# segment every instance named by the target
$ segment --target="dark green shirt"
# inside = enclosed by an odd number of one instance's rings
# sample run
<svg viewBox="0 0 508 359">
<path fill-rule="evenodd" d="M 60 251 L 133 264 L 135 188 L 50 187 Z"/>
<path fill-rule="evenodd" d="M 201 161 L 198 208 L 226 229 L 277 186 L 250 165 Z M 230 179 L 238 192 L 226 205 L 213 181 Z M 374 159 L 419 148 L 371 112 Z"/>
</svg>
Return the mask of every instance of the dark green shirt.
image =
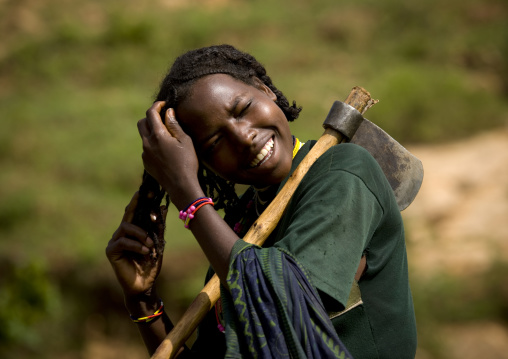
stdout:
<svg viewBox="0 0 508 359">
<path fill-rule="evenodd" d="M 414 358 L 416 350 L 416 326 L 412 298 L 409 285 L 407 260 L 403 225 L 401 216 L 391 188 L 378 164 L 366 150 L 354 144 L 342 144 L 333 147 L 320 157 L 305 176 L 292 198 L 285 213 L 269 243 L 287 250 L 294 255 L 310 274 L 310 279 L 319 291 L 328 311 L 339 311 L 345 308 L 361 257 L 365 254 L 367 259 L 367 268 L 359 283 L 363 303 L 332 320 L 340 338 L 355 358 Z M 293 161 L 293 171 L 314 144 L 314 141 L 303 146 Z"/>
<path fill-rule="evenodd" d="M 328 312 L 342 311 L 346 305 L 362 255 L 367 255 L 367 269 L 358 284 L 361 292 L 362 303 L 331 320 L 339 336 L 354 358 L 414 358 L 416 350 L 416 329 L 414 312 L 409 283 L 403 223 L 393 192 L 378 164 L 366 150 L 354 144 L 343 144 L 333 147 L 320 157 L 305 176 L 292 198 L 277 228 L 264 245 L 279 247 L 291 253 L 305 269 L 311 282 L 319 293 Z M 198 354 L 206 352 L 207 357 L 223 357 L 225 349 L 224 335 L 218 331 L 213 309 L 201 324 L 194 348 Z M 293 161 L 292 172 L 309 151 L 315 141 L 310 141 L 302 147 Z M 235 245 L 231 258 L 235 256 L 244 245 Z"/>
</svg>

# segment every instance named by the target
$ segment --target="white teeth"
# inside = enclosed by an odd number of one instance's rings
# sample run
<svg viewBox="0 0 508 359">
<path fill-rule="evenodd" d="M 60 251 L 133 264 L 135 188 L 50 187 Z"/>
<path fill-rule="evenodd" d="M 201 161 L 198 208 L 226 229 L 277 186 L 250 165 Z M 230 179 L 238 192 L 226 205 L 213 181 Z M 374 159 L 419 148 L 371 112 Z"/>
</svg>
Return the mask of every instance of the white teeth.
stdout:
<svg viewBox="0 0 508 359">
<path fill-rule="evenodd" d="M 274 145 L 274 142 L 272 138 L 264 145 L 264 146 L 261 151 L 257 154 L 256 158 L 254 158 L 250 164 L 251 167 L 254 167 L 258 165 L 261 161 L 265 159 L 265 158 L 270 152 Z"/>
</svg>

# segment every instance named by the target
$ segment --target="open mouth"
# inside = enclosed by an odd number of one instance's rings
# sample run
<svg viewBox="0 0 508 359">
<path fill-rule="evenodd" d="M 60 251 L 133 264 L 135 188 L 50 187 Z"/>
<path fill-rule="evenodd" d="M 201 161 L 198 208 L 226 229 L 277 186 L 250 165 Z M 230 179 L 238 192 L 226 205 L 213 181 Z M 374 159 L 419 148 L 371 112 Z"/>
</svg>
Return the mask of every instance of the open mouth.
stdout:
<svg viewBox="0 0 508 359">
<path fill-rule="evenodd" d="M 250 165 L 252 168 L 257 167 L 261 165 L 265 162 L 272 156 L 273 152 L 274 142 L 273 138 L 270 138 L 257 155 L 251 162 Z"/>
</svg>

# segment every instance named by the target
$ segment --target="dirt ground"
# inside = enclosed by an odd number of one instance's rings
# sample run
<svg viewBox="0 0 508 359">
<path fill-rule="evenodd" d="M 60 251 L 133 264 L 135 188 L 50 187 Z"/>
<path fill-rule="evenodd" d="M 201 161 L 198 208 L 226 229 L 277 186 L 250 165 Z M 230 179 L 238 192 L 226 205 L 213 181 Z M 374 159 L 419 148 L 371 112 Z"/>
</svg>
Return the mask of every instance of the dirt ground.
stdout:
<svg viewBox="0 0 508 359">
<path fill-rule="evenodd" d="M 469 276 L 480 274 L 497 261 L 508 262 L 508 127 L 452 143 L 435 146 L 419 146 L 408 149 L 423 161 L 425 172 L 424 180 L 420 193 L 414 202 L 403 214 L 405 219 L 411 268 L 414 273 L 423 278 L 442 273 L 448 273 L 465 279 Z M 444 344 L 451 358 L 508 358 L 508 328 L 496 323 L 485 322 L 464 326 L 451 326 L 443 329 Z M 430 358 L 427 353 L 420 351 L 416 358 Z"/>
<path fill-rule="evenodd" d="M 456 142 L 442 145 L 413 147 L 408 149 L 424 163 L 424 179 L 420 192 L 411 206 L 403 212 L 411 250 L 410 260 L 416 271 L 423 275 L 428 275 L 444 271 L 458 275 L 468 275 L 482 272 L 495 260 L 508 260 L 508 127 L 497 131 L 487 133 Z"/>
</svg>

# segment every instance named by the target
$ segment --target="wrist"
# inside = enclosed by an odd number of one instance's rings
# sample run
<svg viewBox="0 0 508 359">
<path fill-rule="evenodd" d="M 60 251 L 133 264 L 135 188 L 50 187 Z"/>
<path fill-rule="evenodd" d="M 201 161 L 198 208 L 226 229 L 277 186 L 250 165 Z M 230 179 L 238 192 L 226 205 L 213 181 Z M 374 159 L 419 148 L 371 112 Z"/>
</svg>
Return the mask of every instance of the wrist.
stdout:
<svg viewBox="0 0 508 359">
<path fill-rule="evenodd" d="M 155 288 L 153 288 L 147 292 L 141 294 L 133 295 L 124 295 L 124 302 L 127 310 L 132 317 L 142 317 L 153 314 L 160 306 L 161 300 L 156 291 Z"/>
<path fill-rule="evenodd" d="M 160 301 L 160 305 L 158 309 L 153 312 L 153 314 L 142 316 L 144 317 L 139 317 L 131 315 L 130 316 L 131 320 L 135 323 L 149 323 L 160 318 L 164 313 L 164 305 L 161 299 Z"/>
<path fill-rule="evenodd" d="M 180 188 L 167 193 L 170 193 L 171 202 L 175 205 L 178 210 L 184 210 L 187 206 L 198 198 L 205 196 L 203 191 L 199 185 L 193 185 L 189 184 Z"/>
</svg>

